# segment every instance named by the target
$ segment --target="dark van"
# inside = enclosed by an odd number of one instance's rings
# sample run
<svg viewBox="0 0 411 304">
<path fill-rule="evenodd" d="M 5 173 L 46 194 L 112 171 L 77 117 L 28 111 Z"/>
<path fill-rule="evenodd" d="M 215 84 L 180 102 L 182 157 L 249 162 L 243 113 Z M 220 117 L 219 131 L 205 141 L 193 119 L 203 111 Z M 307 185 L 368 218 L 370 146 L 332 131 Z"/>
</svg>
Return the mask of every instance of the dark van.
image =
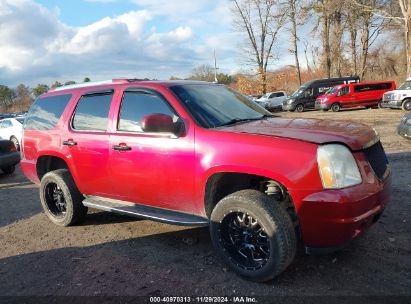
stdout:
<svg viewBox="0 0 411 304">
<path fill-rule="evenodd" d="M 302 112 L 306 109 L 315 109 L 315 102 L 317 97 L 324 94 L 326 92 L 331 88 L 338 85 L 350 83 L 355 83 L 360 81 L 360 78 L 357 76 L 349 76 L 347 77 L 333 78 L 325 79 L 313 80 L 303 84 L 299 89 L 290 96 L 290 98 L 284 101 L 282 107 L 283 111 L 293 111 Z"/>
</svg>

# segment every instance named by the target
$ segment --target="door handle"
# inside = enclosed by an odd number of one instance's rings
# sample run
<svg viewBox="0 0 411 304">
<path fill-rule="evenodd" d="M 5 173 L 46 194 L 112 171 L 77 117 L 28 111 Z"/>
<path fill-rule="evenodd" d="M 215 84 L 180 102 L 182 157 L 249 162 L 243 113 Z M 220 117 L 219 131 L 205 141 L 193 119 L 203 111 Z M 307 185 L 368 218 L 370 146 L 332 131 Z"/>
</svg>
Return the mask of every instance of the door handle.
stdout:
<svg viewBox="0 0 411 304">
<path fill-rule="evenodd" d="M 133 149 L 125 144 L 118 144 L 120 145 L 115 145 L 111 148 L 113 148 L 113 150 L 122 151 L 129 151 Z"/>
<path fill-rule="evenodd" d="M 77 145 L 77 142 L 76 142 L 71 139 L 68 140 L 64 141 L 63 140 L 63 145 L 69 146 L 69 147 Z"/>
</svg>

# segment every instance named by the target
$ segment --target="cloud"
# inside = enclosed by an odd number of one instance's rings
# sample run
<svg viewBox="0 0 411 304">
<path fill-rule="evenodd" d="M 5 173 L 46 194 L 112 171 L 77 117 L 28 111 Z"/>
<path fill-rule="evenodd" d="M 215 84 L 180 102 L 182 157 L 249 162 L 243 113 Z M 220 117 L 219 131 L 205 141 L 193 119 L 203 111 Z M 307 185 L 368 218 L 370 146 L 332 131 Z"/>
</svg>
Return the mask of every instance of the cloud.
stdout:
<svg viewBox="0 0 411 304">
<path fill-rule="evenodd" d="M 161 0 L 129 0 L 136 4 L 135 10 L 116 16 L 108 16 L 87 25 L 76 27 L 63 23 L 58 8 L 50 10 L 32 0 L 0 0 L 0 77 L 0 83 L 12 86 L 23 83 L 33 86 L 39 83 L 51 83 L 56 80 L 63 82 L 70 80 L 81 81 L 86 75 L 93 80 L 101 80 L 122 77 L 152 78 L 163 79 L 172 75 L 186 77 L 196 65 L 213 63 L 213 50 L 216 50 L 218 63 L 221 72 L 228 72 L 238 65 L 239 55 L 238 51 L 242 36 L 230 30 L 229 0 L 181 0 L 177 1 Z M 108 0 L 94 0 L 99 2 Z"/>
</svg>

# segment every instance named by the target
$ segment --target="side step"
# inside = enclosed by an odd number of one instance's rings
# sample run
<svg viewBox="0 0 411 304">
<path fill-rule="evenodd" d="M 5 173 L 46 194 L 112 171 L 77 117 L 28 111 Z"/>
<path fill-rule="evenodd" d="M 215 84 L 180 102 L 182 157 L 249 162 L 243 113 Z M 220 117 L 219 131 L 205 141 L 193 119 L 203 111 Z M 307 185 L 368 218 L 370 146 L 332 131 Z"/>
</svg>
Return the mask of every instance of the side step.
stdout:
<svg viewBox="0 0 411 304">
<path fill-rule="evenodd" d="M 92 208 L 126 215 L 140 218 L 144 218 L 170 224 L 186 226 L 207 226 L 209 223 L 207 218 L 180 212 L 164 209 L 118 200 L 95 196 L 87 196 L 83 201 L 83 205 Z"/>
</svg>

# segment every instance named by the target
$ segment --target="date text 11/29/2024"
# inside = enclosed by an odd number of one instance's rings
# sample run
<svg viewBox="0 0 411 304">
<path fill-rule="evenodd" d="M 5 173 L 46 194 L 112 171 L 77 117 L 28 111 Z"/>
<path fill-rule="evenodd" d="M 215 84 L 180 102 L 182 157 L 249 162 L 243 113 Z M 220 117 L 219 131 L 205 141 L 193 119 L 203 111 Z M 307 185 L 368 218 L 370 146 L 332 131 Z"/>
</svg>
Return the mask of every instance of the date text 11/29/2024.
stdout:
<svg viewBox="0 0 411 304">
<path fill-rule="evenodd" d="M 255 297 L 241 296 L 234 296 L 230 297 L 224 296 L 198 296 L 194 297 L 186 296 L 156 296 L 148 298 L 150 303 L 258 303 L 257 299 Z"/>
</svg>

